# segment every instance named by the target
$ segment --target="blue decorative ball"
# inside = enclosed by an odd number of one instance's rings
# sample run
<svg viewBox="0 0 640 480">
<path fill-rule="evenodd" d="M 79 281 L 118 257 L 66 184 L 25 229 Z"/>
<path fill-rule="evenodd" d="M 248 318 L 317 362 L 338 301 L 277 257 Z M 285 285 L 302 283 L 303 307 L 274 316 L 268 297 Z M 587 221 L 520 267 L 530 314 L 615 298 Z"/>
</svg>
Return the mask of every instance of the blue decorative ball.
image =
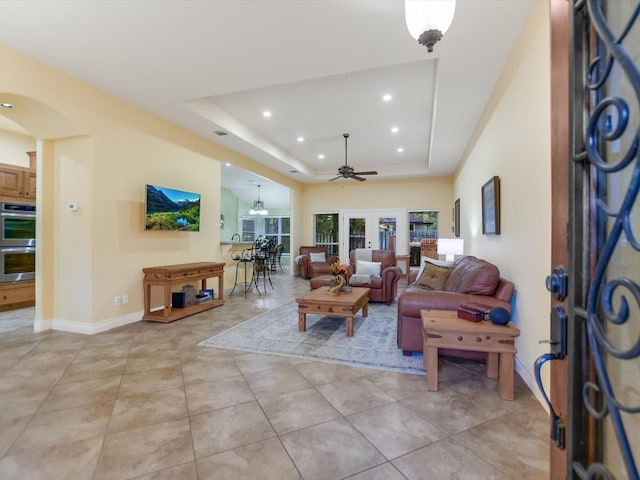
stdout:
<svg viewBox="0 0 640 480">
<path fill-rule="evenodd" d="M 505 308 L 499 307 L 493 307 L 489 312 L 489 318 L 494 324 L 501 325 L 506 325 L 509 323 L 511 315 Z"/>
</svg>

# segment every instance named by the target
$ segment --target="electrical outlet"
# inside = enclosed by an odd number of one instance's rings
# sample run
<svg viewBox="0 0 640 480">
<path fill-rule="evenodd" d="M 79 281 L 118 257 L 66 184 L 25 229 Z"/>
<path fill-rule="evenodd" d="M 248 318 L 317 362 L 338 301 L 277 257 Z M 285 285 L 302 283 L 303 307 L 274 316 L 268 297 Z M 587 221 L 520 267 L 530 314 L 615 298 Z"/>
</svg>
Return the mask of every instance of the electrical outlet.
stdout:
<svg viewBox="0 0 640 480">
<path fill-rule="evenodd" d="M 128 296 L 129 295 L 125 294 L 123 295 L 122 296 L 122 303 L 124 304 L 128 304 Z"/>
<path fill-rule="evenodd" d="M 121 304 L 121 297 L 119 296 L 115 296 L 114 299 L 114 305 L 116 305 L 116 306 Z"/>
</svg>

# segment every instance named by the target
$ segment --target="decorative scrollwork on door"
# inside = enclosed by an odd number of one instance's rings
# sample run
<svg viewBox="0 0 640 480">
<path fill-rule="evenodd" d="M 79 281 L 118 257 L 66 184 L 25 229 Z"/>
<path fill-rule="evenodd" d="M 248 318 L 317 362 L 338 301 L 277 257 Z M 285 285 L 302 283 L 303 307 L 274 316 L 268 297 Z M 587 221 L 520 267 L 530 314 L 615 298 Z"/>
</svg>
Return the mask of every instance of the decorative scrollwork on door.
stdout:
<svg viewBox="0 0 640 480">
<path fill-rule="evenodd" d="M 573 103 L 574 135 L 582 136 L 583 152 L 574 152 L 573 159 L 577 174 L 588 178 L 581 191 L 574 192 L 574 198 L 593 213 L 587 216 L 582 240 L 595 255 L 584 257 L 586 305 L 573 305 L 577 322 L 583 322 L 587 347 L 584 358 L 575 360 L 583 363 L 582 382 L 583 409 L 572 414 L 572 422 L 582 421 L 591 425 L 580 430 L 589 432 L 585 452 L 577 455 L 575 447 L 571 464 L 573 472 L 581 478 L 626 478 L 639 480 L 637 464 L 640 460 L 640 264 L 639 252 L 640 206 L 637 201 L 640 188 L 640 24 L 640 2 L 595 0 L 574 1 L 573 87 L 583 89 L 581 104 Z"/>
</svg>

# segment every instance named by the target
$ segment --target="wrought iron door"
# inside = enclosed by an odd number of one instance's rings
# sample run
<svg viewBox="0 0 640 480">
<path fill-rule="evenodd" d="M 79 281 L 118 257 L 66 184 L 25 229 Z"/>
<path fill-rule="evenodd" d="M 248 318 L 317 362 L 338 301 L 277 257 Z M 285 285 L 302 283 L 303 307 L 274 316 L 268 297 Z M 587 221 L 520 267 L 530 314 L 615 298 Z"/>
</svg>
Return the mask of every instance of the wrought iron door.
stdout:
<svg viewBox="0 0 640 480">
<path fill-rule="evenodd" d="M 566 438 L 568 478 L 639 479 L 638 466 L 640 462 L 640 254 L 640 206 L 638 200 L 640 179 L 640 2 L 633 0 L 581 0 L 572 2 L 571 88 L 568 251 L 569 266 L 567 355 L 569 359 L 568 413 Z"/>
</svg>

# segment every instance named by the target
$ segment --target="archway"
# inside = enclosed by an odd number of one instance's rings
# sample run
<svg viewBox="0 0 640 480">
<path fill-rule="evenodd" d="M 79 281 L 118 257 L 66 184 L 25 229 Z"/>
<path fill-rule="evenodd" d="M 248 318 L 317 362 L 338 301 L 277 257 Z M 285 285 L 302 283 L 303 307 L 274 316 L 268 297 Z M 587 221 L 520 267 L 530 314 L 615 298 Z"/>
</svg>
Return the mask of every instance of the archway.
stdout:
<svg viewBox="0 0 640 480">
<path fill-rule="evenodd" d="M 34 331 L 47 330 L 54 313 L 54 257 L 53 238 L 55 215 L 53 204 L 55 188 L 53 166 L 53 154 L 55 142 L 80 135 L 79 131 L 67 117 L 44 103 L 32 98 L 0 91 L 0 103 L 4 105 L 0 110 L 0 116 L 5 120 L 0 126 L 15 126 L 15 130 L 23 132 L 35 139 L 36 151 L 36 191 L 36 220 L 38 227 L 36 231 L 36 303 Z"/>
</svg>

